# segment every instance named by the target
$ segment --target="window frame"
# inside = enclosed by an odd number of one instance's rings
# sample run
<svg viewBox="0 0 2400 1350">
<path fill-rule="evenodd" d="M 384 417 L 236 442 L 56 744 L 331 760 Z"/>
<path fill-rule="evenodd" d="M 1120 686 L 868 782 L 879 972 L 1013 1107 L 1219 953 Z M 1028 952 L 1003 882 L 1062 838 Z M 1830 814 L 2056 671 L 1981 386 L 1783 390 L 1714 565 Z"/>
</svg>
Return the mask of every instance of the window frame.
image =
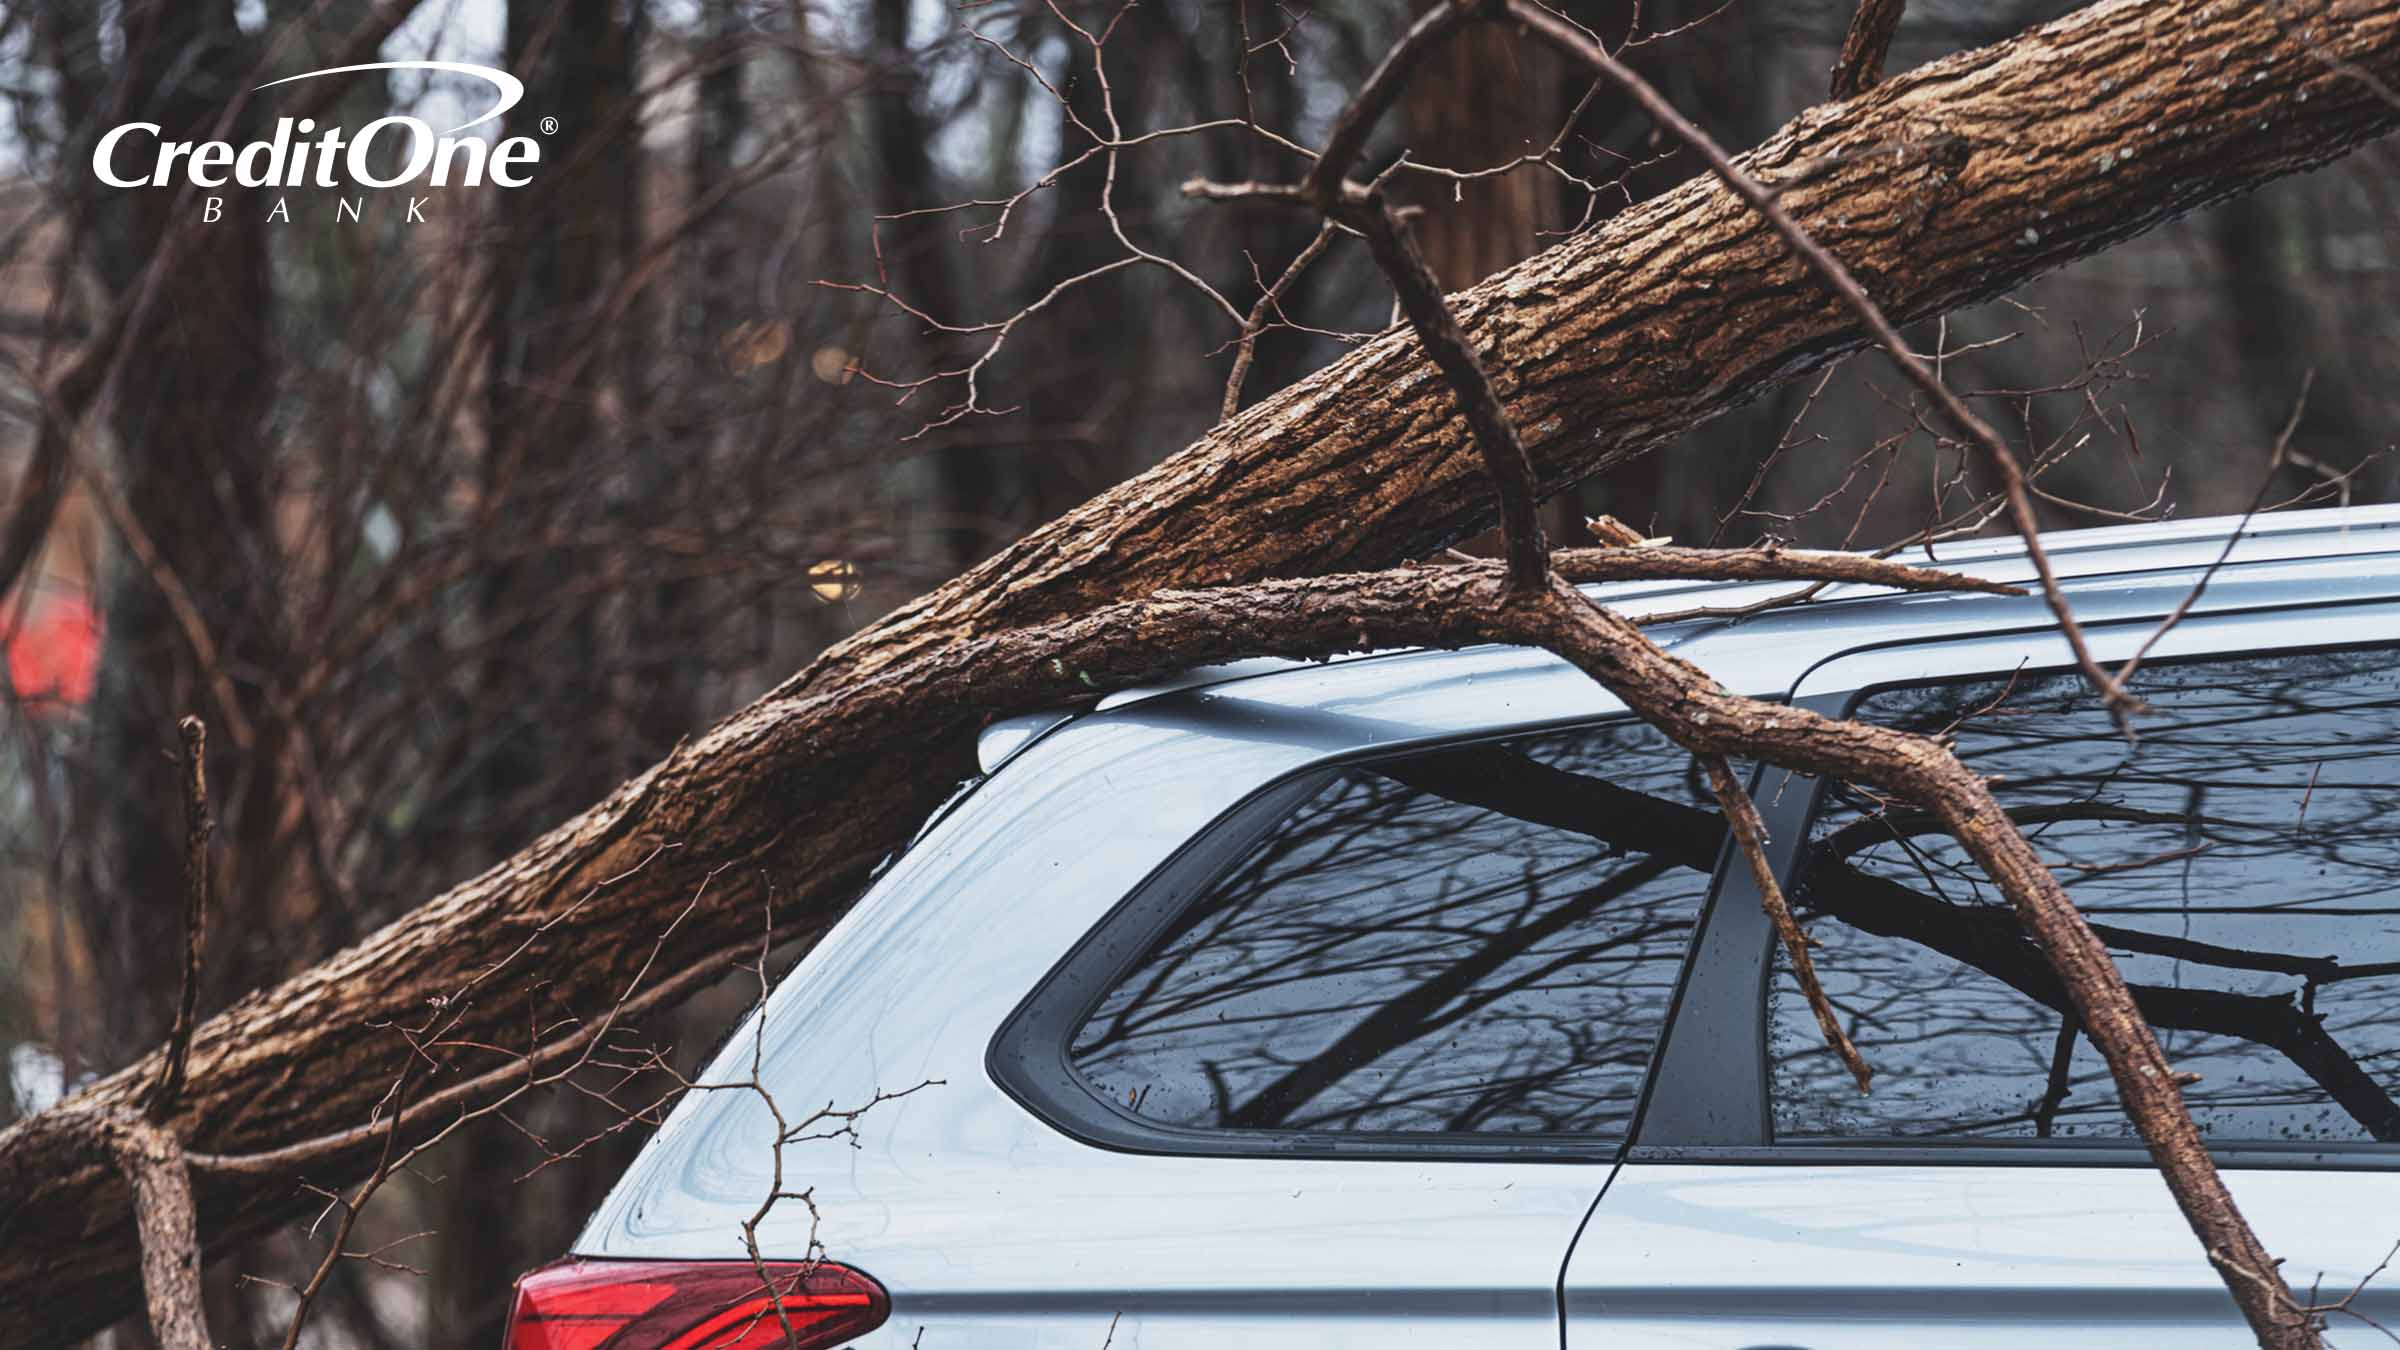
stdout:
<svg viewBox="0 0 2400 1350">
<path fill-rule="evenodd" d="M 1041 1120 L 1077 1141 L 1110 1151 L 1195 1157 L 1607 1163 L 1618 1161 L 1640 1134 L 1656 1081 L 1655 1067 L 1691 973 L 1694 947 L 1687 942 L 1674 974 L 1674 990 L 1653 1041 L 1628 1129 L 1621 1133 L 1362 1132 L 1296 1129 L 1224 1129 L 1181 1126 L 1136 1116 L 1092 1089 L 1068 1057 L 1073 1034 L 1178 917 L 1329 776 L 1344 769 L 1453 749 L 1596 731 L 1642 720 L 1628 712 L 1333 754 L 1286 772 L 1254 790 L 1199 831 L 1083 934 L 1004 1019 L 985 1051 L 985 1071 L 1007 1096 Z M 1703 931 L 1729 876 L 1737 873 L 1729 838 L 1711 867 L 1696 917 L 1695 934 Z"/>
<path fill-rule="evenodd" d="M 1728 876 L 1720 863 L 1719 893 L 1713 893 L 1694 947 L 1709 950 L 1716 968 L 1703 973 L 1687 958 L 1687 978 L 1710 980 L 1698 1006 L 1676 1009 L 1652 1066 L 1656 1101 L 1673 1105 L 1639 1122 L 1627 1161 L 1712 1164 L 2023 1167 L 2154 1167 L 2139 1139 L 1942 1139 L 1906 1136 L 1780 1140 L 1774 1135 L 1772 1065 L 1767 1039 L 1777 942 L 1740 870 Z M 2189 617 L 2145 664 L 2169 665 L 2384 648 L 2400 650 L 2400 603 L 2378 597 L 2300 606 L 2286 605 Z M 2059 659 L 2011 665 L 1965 663 L 1952 670 L 1946 656 L 2060 639 L 2047 627 L 1969 637 L 1890 642 L 1850 649 L 1819 663 L 1795 682 L 1791 704 L 1832 717 L 1844 717 L 1870 697 L 1893 688 L 2073 672 L 2073 661 Z M 2249 1141 L 2210 1149 L 2221 1167 L 2263 1170 L 2400 1171 L 2400 1142 Z M 1799 856 L 1823 804 L 1827 785 L 1812 777 L 1771 769 L 1758 795 L 1779 885 L 1792 885 Z M 1809 687 L 1846 663 L 1881 656 L 1943 664 L 1943 673 L 1882 676 Z M 2110 647 L 2145 637 L 2158 620 L 2145 617 L 2086 627 L 2097 658 L 2106 663 Z M 2329 620 L 2370 630 L 2344 639 L 2273 641 L 2273 636 L 2322 635 Z"/>
</svg>

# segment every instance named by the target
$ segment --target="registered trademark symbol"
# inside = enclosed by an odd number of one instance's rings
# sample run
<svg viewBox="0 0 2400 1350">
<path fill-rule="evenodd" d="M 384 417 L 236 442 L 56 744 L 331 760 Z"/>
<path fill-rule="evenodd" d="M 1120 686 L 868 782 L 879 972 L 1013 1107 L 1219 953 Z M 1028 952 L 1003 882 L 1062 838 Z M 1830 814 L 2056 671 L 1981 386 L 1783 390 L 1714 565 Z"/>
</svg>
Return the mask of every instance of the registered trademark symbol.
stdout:
<svg viewBox="0 0 2400 1350">
<path fill-rule="evenodd" d="M 545 135 L 555 134 L 559 128 L 558 118 L 551 116 L 545 116 L 540 123 L 540 130 Z"/>
</svg>

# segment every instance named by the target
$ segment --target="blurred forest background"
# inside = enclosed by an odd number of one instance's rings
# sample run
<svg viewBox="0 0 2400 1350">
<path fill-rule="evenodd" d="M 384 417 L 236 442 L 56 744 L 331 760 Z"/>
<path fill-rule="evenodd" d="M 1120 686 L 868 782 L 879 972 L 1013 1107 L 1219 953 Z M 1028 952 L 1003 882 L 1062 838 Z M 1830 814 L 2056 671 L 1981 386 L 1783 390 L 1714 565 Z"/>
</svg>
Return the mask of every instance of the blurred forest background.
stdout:
<svg viewBox="0 0 2400 1350">
<path fill-rule="evenodd" d="M 1297 213 L 1206 208 L 1179 195 L 1185 178 L 1292 178 L 1295 157 L 1249 123 L 1309 143 L 1410 16 L 1401 0 L 1102 0 L 109 0 L 0 0 L 0 474 L 13 483 L 0 529 L 0 933 L 1 1122 L 154 1044 L 171 1020 L 180 942 L 175 718 L 196 710 L 211 724 L 223 870 L 203 1011 L 301 968 L 513 850 L 877 614 L 969 565 L 1032 524 L 1180 448 L 1219 417 L 1241 317 L 1313 237 Z M 2051 526 L 2243 510 L 2304 384 L 2305 410 L 2269 499 L 2390 500 L 2400 469 L 2378 458 L 2400 425 L 2392 149 L 2387 143 L 2158 231 L 1911 337 L 2046 457 Z M 1484 175 L 1398 173 L 1443 281 L 1462 287 L 1697 171 L 1624 104 L 1500 29 L 1477 31 L 1415 87 L 1375 154 Z M 1879 362 L 1855 361 L 1702 428 L 1684 445 L 1582 486 L 1557 521 L 1603 511 L 1684 541 L 1882 544 L 1917 527 L 1959 469 Z M 617 1130 L 561 1164 L 531 1139 L 487 1130 L 387 1192 L 362 1240 L 416 1271 L 342 1262 L 304 1344 L 496 1346 L 510 1277 L 561 1250 L 639 1139 Z M 110 189 L 90 172 L 95 135 L 126 119 L 162 122 L 171 138 L 250 140 L 287 114 L 354 127 L 395 110 L 440 114 L 488 96 L 457 76 L 398 70 L 246 93 L 269 79 L 338 64 L 424 58 L 492 64 L 522 77 L 528 95 L 492 133 L 539 137 L 543 159 L 524 190 L 437 188 L 413 223 L 393 190 L 342 220 L 331 191 L 229 190 L 218 222 L 176 189 Z M 1820 99 L 1851 6 L 1831 0 L 1575 0 L 1560 7 L 1609 38 L 1718 139 L 1741 147 Z M 1364 250 L 1340 240 L 1286 292 L 1241 387 L 1244 405 L 1319 367 L 1390 314 Z M 280 1335 L 290 1280 L 315 1250 L 295 1231 L 218 1264 L 209 1318 L 232 1345 Z M 2070 4 L 1918 0 L 1901 28 L 1890 69 L 2012 34 Z M 668 1029 L 702 1051 L 749 996 L 737 986 L 679 1011 Z M 566 1139 L 614 1118 L 586 1102 L 538 1105 L 527 1123 Z M 1091 154 L 1113 111 L 1120 136 L 1211 125 Z M 1105 34 L 1103 84 L 1067 17 Z"/>
</svg>

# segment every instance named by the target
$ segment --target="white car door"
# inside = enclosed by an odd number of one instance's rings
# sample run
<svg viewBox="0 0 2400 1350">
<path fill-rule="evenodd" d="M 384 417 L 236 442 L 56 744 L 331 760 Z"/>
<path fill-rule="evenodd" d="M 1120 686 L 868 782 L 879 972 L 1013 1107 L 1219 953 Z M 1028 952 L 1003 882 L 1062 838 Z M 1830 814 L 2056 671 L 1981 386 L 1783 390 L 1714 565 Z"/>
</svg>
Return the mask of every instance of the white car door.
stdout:
<svg viewBox="0 0 2400 1350">
<path fill-rule="evenodd" d="M 1835 1008 L 1879 1076 L 1862 1096 L 1822 1041 L 1736 871 L 1705 920 L 1634 1146 L 1580 1234 L 1562 1277 L 1569 1350 L 2167 1344 L 2236 1347 L 2255 1342 L 2124 1120 L 2103 1064 L 2074 1028 L 2040 955 L 1944 836 L 1852 789 L 1769 772 L 1759 786 L 1781 867 Z M 2242 1208 L 2295 1285 L 2345 1295 L 2400 1241 L 2400 708 L 2400 607 L 2360 605 L 2192 618 L 2151 649 L 2135 690 L 2152 705 L 2135 743 L 2117 735 L 2052 634 L 2004 634 L 1859 652 L 1816 668 L 1793 695 L 1818 710 L 1955 735 L 2111 947 L 2178 1068 L 2203 1075 L 2186 1093 Z M 2121 662 L 2151 634 L 2149 621 L 2093 629 L 2099 659 Z M 2351 1306 L 2387 1325 L 2400 1310 L 2400 1293 L 2373 1285 Z"/>
</svg>

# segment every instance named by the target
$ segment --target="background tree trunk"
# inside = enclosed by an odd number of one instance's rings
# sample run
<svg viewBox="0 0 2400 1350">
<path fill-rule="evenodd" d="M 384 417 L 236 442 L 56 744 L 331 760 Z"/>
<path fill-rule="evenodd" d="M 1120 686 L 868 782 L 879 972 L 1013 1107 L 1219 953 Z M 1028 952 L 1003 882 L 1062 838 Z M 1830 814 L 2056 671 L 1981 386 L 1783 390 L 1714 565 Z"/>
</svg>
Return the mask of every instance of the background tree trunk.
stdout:
<svg viewBox="0 0 2400 1350">
<path fill-rule="evenodd" d="M 873 0 L 871 57 L 876 73 L 866 100 L 869 139 L 879 171 L 878 242 L 894 288 L 915 308 L 949 322 L 959 322 L 962 310 L 950 263 L 956 223 L 949 215 L 917 214 L 942 203 L 942 187 L 932 161 L 934 122 L 919 108 L 920 83 L 911 67 L 910 18 L 916 7 L 911 0 Z M 1000 479 L 991 446 L 970 443 L 948 445 L 930 454 L 934 530 L 940 553 L 953 569 L 963 570 L 988 551 L 989 521 Z M 907 360 L 911 369 L 955 369 L 960 363 L 961 343 L 950 334 L 912 322 L 915 351 Z"/>
<path fill-rule="evenodd" d="M 483 479 L 492 528 L 577 537 L 583 519 L 648 511 L 666 491 L 655 454 L 636 462 L 639 481 L 612 481 L 584 459 L 606 422 L 632 423 L 643 314 L 604 328 L 596 322 L 634 250 L 641 231 L 641 176 L 621 148 L 640 139 L 622 124 L 638 116 L 640 0 L 508 0 L 506 64 L 526 82 L 527 96 L 506 131 L 543 141 L 545 172 L 508 211 L 487 264 L 494 296 L 486 403 Z M 455 800 L 470 814 L 459 833 L 509 845 L 608 787 L 634 720 L 631 690 L 607 678 L 628 623 L 650 593 L 632 578 L 617 578 L 603 603 L 561 606 L 551 600 L 611 562 L 570 543 L 488 569 L 482 584 L 484 655 L 475 705 L 474 783 Z M 436 1335 L 455 1345 L 497 1345 L 503 1339 L 513 1274 L 556 1250 L 597 1197 L 590 1176 L 550 1174 L 503 1217 L 489 1213 L 487 1197 L 509 1189 L 536 1162 L 508 1132 L 459 1138 L 441 1158 L 454 1183 L 439 1192 Z M 555 740 L 526 733 L 534 709 L 546 710 Z"/>
<path fill-rule="evenodd" d="M 1523 155 L 1540 153 L 1559 130 L 1569 108 L 1561 103 L 1561 62 L 1542 45 L 1520 42 L 1507 25 L 1471 26 L 1429 57 L 1403 95 L 1406 152 L 1413 161 L 1465 174 L 1495 168 Z M 1561 181 L 1545 167 L 1532 166 L 1466 181 L 1424 176 L 1410 181 L 1408 199 L 1424 208 L 1410 226 L 1431 269 L 1446 290 L 1461 290 L 1537 252 L 1543 245 L 1541 234 L 1561 227 Z M 1419 14 L 1451 0 L 1413 0 L 1412 12 Z"/>
<path fill-rule="evenodd" d="M 154 272 L 149 263 L 182 215 L 203 210 L 197 194 L 118 191 L 92 181 L 83 205 L 98 226 L 97 266 L 114 304 L 137 305 L 144 286 L 155 287 L 143 321 L 127 336 L 123 369 L 152 396 L 115 402 L 116 476 L 128 514 L 156 552 L 154 565 L 124 555 L 106 585 L 107 637 L 91 727 L 96 752 L 75 787 L 75 819 L 84 841 L 78 901 L 101 963 L 88 1062 L 119 1063 L 165 1033 L 177 988 L 180 808 L 174 776 L 157 771 L 179 714 L 200 708 L 216 726 L 244 725 L 257 710 L 249 673 L 272 668 L 278 621 L 271 587 L 277 556 L 262 435 L 273 379 L 263 357 L 272 320 L 258 194 L 226 186 L 223 219 L 188 239 L 177 265 Z M 254 72 L 258 54 L 239 30 L 230 0 L 128 6 L 119 25 L 129 77 L 148 96 L 125 114 L 159 122 L 173 139 L 249 138 L 255 119 L 237 116 L 227 134 L 215 128 Z M 245 988 L 274 967 L 281 757 L 270 744 L 246 753 L 225 794 L 233 923 L 250 941 L 225 944 L 210 979 L 214 989 Z M 217 652 L 205 666 L 163 592 L 161 578 L 187 593 Z M 220 688 L 245 707 L 217 707 Z"/>
</svg>

